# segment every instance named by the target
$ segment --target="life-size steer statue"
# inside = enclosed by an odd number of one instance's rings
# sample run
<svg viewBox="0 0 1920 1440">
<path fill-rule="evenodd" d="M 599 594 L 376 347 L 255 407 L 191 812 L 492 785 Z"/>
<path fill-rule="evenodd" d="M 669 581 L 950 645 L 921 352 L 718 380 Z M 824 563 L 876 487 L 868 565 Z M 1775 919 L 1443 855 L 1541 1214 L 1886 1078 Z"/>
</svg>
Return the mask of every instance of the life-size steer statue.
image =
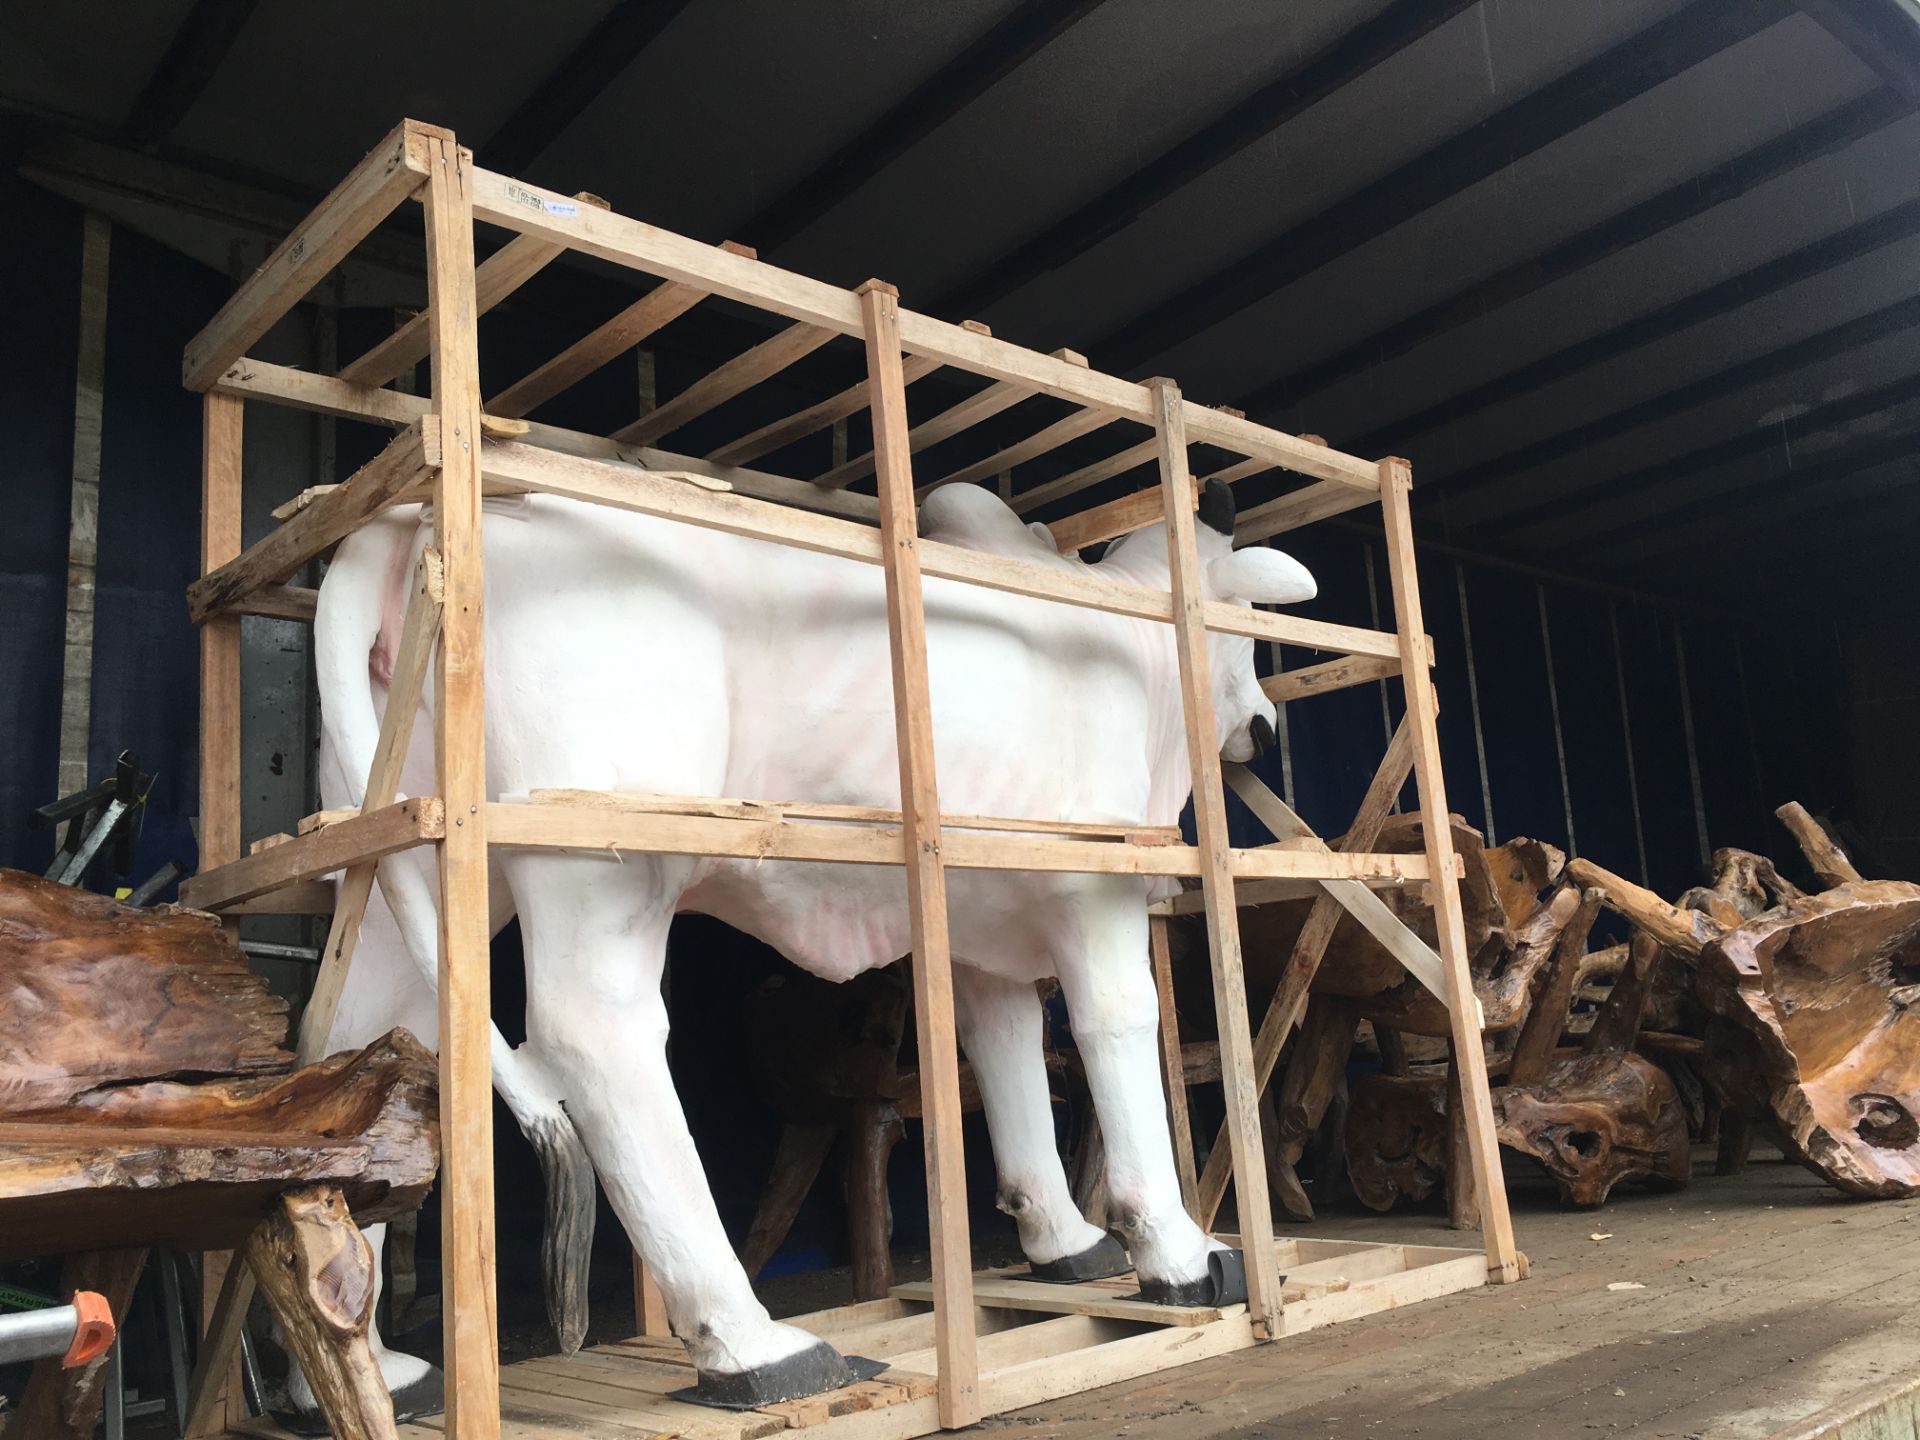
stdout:
<svg viewBox="0 0 1920 1440">
<path fill-rule="evenodd" d="M 485 630 L 487 790 L 499 800 L 550 787 L 898 807 L 900 798 L 882 570 L 877 567 L 546 495 L 487 502 Z M 526 1043 L 515 1051 L 494 1036 L 495 1083 L 541 1154 L 561 1223 L 591 1204 L 591 1164 L 658 1285 L 710 1399 L 752 1405 L 837 1387 L 851 1378 L 842 1357 L 809 1333 L 771 1321 L 732 1254 L 671 1082 L 661 978 L 673 915 L 703 912 L 756 936 L 808 971 L 840 982 L 909 951 L 906 888 L 899 868 L 718 858 L 498 851 L 494 860 L 496 920 L 519 913 L 527 974 Z M 980 1084 L 1001 1197 L 1034 1269 L 1062 1279 L 1118 1273 L 1132 1263 L 1149 1297 L 1199 1303 L 1231 1268 L 1180 1204 L 1159 1074 L 1146 907 L 1155 880 L 1123 875 L 954 870 L 948 877 L 957 1031 Z M 930 578 L 925 593 L 935 745 L 943 809 L 963 813 L 1141 826 L 1175 824 L 1190 790 L 1173 627 Z M 374 749 L 407 583 L 430 529 L 407 507 L 345 540 L 321 588 L 316 629 L 328 804 L 358 804 Z M 378 880 L 392 919 L 374 907 L 331 1039 L 335 1046 L 398 1023 L 434 1038 L 435 890 L 430 849 L 382 859 Z M 954 486 L 931 495 L 920 517 L 926 538 L 1163 591 L 1170 584 L 1164 526 L 1137 531 L 1088 568 L 983 489 Z M 1058 977 L 1102 1126 L 1118 1242 L 1076 1212 L 1056 1149 L 1035 982 Z M 1242 604 L 1301 602 L 1316 592 L 1303 566 L 1271 548 L 1231 549 L 1232 492 L 1216 482 L 1203 494 L 1199 548 L 1209 598 Z M 1219 748 L 1228 759 L 1249 760 L 1271 738 L 1275 714 L 1256 682 L 1251 639 L 1209 634 Z M 431 793 L 430 725 L 416 724 L 404 792 Z"/>
</svg>

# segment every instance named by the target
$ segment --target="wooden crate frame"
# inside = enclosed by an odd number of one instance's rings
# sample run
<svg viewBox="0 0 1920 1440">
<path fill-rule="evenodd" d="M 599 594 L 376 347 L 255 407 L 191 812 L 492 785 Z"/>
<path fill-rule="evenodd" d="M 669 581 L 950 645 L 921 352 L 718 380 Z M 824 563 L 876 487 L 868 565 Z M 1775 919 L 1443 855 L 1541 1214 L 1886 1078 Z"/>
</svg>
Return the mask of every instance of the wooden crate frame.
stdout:
<svg viewBox="0 0 1920 1440">
<path fill-rule="evenodd" d="M 873 280 L 851 292 L 763 263 L 739 245 L 710 246 L 479 167 L 448 130 L 407 120 L 386 137 L 265 262 L 186 348 L 184 382 L 204 395 L 203 576 L 188 591 L 202 650 L 202 870 L 182 887 L 183 901 L 230 916 L 296 906 L 322 876 L 345 871 L 300 1049 L 312 1059 L 330 1027 L 380 855 L 424 843 L 436 847 L 442 888 L 439 973 L 446 1415 L 430 1433 L 489 1440 L 503 1432 L 495 1315 L 486 859 L 490 845 L 752 856 L 905 866 L 910 913 L 934 1270 L 923 1293 L 810 1317 L 823 1334 L 910 1323 L 932 1340 L 890 1419 L 857 1427 L 878 1437 L 960 1427 L 1006 1409 L 1455 1288 L 1522 1277 L 1502 1186 L 1463 929 L 1409 516 L 1407 461 L 1367 461 L 1186 400 L 1171 380 L 1133 382 L 900 307 L 892 287 Z M 1107 1294 L 1006 1297 L 1018 1281 L 971 1271 L 944 877 L 948 866 L 1199 876 L 1209 936 L 1228 1123 L 1205 1184 L 1195 1173 L 1180 1084 L 1169 1087 L 1188 1206 L 1210 1222 L 1230 1167 L 1242 1214 L 1269 1212 L 1257 1100 L 1306 989 L 1284 986 L 1256 1041 L 1248 1019 L 1235 900 L 1311 894 L 1326 917 L 1352 912 L 1449 1006 L 1467 1092 L 1466 1124 L 1486 1253 L 1363 1245 L 1375 1284 L 1303 1292 L 1298 1246 L 1257 1229 L 1246 1238 L 1250 1301 L 1195 1321 Z M 884 568 L 903 802 L 899 812 L 712 798 L 537 794 L 523 803 L 489 802 L 484 783 L 481 501 L 486 493 L 551 493 L 876 564 Z M 1179 662 L 1198 844 L 1159 831 L 941 813 L 933 755 L 922 587 L 926 575 L 1172 624 Z M 239 616 L 310 617 L 313 595 L 284 584 L 299 567 L 392 503 L 433 501 L 435 538 L 415 576 L 389 704 L 363 807 L 242 852 L 239 791 Z M 1231 776 L 1278 841 L 1254 850 L 1229 846 L 1205 640 L 1208 629 L 1321 650 L 1338 658 L 1267 682 L 1281 702 L 1395 675 L 1405 683 L 1407 714 L 1368 800 L 1382 812 L 1412 769 L 1426 822 L 1423 856 L 1330 850 L 1247 771 Z M 918 539 L 913 451 L 1039 393 L 1076 406 L 1067 418 L 936 484 L 988 477 L 1100 426 L 1135 421 L 1152 434 L 1120 455 L 1013 498 L 1028 509 L 1152 459 L 1160 485 L 1054 523 L 1057 542 L 1075 548 L 1165 520 L 1172 580 L 1167 594 Z M 1373 631 L 1206 601 L 1199 576 L 1188 444 L 1199 440 L 1243 456 L 1220 479 L 1285 468 L 1311 482 L 1241 516 L 1240 536 L 1262 538 L 1371 503 L 1382 505 L 1397 629 Z M 252 360 L 246 351 L 407 199 L 425 213 L 428 310 L 332 377 Z M 791 325 L 609 437 L 514 418 L 710 295 L 782 315 Z M 564 250 L 591 255 L 666 282 L 502 394 L 498 414 L 482 407 L 477 318 Z M 398 431 L 385 450 L 343 483 L 303 495 L 274 533 L 241 548 L 242 416 L 249 399 L 372 422 Z M 646 445 L 838 336 L 864 341 L 869 381 L 697 459 Z M 192 1388 L 189 1434 L 218 1434 L 229 1425 L 223 1388 L 252 1280 L 238 1264 L 227 1271 Z M 863 409 L 871 410 L 874 452 L 818 483 L 740 465 Z M 436 669 L 438 794 L 394 803 L 399 768 L 428 663 Z M 904 387 L 944 365 L 994 383 L 918 430 L 908 425 Z M 1437 955 L 1391 917 L 1372 887 L 1423 884 L 1439 916 Z M 990 1336 L 1035 1312 L 1057 1308 L 1046 1364 L 999 1351 Z M 780 1422 L 798 1426 L 864 1407 L 844 1393 L 794 1407 Z M 404 368 L 432 356 L 430 397 L 385 388 Z M 474 221 L 506 227 L 516 238 L 476 266 Z M 1180 897 L 1152 925 L 1163 1012 L 1169 1013 L 1164 924 Z M 641 1315 L 657 1330 L 658 1304 L 640 1278 Z M 762 1433 L 723 1422 L 702 1411 L 712 1434 Z M 843 488 L 870 467 L 875 498 Z"/>
</svg>

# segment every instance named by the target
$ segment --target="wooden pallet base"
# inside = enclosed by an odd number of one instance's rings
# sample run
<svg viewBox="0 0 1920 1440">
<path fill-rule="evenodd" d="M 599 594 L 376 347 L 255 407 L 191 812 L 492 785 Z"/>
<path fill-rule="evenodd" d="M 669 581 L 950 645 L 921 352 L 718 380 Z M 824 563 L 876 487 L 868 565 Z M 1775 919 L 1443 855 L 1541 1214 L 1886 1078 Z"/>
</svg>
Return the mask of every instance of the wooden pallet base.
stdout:
<svg viewBox="0 0 1920 1440">
<path fill-rule="evenodd" d="M 749 1412 L 720 1411 L 669 1398 L 695 1381 L 684 1347 L 669 1337 L 644 1337 L 588 1348 L 570 1359 L 547 1356 L 501 1369 L 502 1436 L 509 1440 L 675 1435 L 694 1440 L 753 1440 L 784 1430 L 826 1426 L 822 1440 L 908 1440 L 937 1431 L 934 1326 L 929 1281 L 895 1286 L 892 1297 L 792 1318 L 846 1353 L 888 1363 L 879 1377 L 832 1393 Z M 1244 1304 L 1214 1309 L 1165 1306 L 1138 1301 L 1135 1275 L 1065 1286 L 1034 1282 L 1019 1268 L 977 1273 L 974 1287 L 981 1391 L 987 1414 L 997 1414 L 1255 1345 Z M 1480 1250 L 1283 1237 L 1276 1242 L 1285 1281 L 1280 1333 L 1284 1337 L 1487 1284 L 1487 1260 Z M 399 1428 L 406 1440 L 446 1440 L 438 1417 Z M 285 1432 L 268 1420 L 236 1426 L 232 1434 L 285 1440 Z"/>
</svg>

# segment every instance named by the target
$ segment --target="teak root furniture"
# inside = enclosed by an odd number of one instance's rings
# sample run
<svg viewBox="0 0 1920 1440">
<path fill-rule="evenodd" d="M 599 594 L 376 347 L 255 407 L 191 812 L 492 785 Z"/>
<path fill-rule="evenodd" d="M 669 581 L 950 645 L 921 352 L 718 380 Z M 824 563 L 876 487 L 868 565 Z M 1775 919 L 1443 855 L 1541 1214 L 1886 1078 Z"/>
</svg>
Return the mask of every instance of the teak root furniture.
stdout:
<svg viewBox="0 0 1920 1440">
<path fill-rule="evenodd" d="M 447 1436 L 543 1433 L 539 1416 L 746 1436 L 864 1408 L 861 1435 L 903 1437 L 1465 1286 L 1522 1277 L 1500 1177 L 1460 911 L 1410 522 L 1408 462 L 1364 460 L 1186 400 L 1172 380 L 1131 381 L 900 307 L 894 288 L 874 280 L 850 291 L 763 263 L 741 247 L 698 242 L 483 168 L 444 129 L 408 121 L 389 134 L 245 283 L 185 351 L 184 383 L 205 395 L 204 575 L 188 592 L 202 635 L 202 862 L 183 898 L 219 915 L 326 905 L 309 883 L 344 870 L 307 1032 L 326 1033 L 380 856 L 413 845 L 436 847 L 444 902 L 439 944 Z M 495 1329 L 488 1019 L 488 847 L 729 855 L 903 866 L 909 909 L 934 1264 L 930 1283 L 805 1323 L 896 1368 L 856 1390 L 733 1419 L 657 1398 L 688 1373 L 673 1341 L 656 1333 L 617 1353 L 499 1368 Z M 1465 1072 L 1468 1129 L 1486 1256 L 1394 1245 L 1342 1247 L 1279 1238 L 1258 1222 L 1244 1235 L 1250 1301 L 1211 1313 L 1140 1305 L 1123 1286 L 1057 1287 L 971 1272 L 943 877 L 949 866 L 1199 877 L 1207 910 L 1233 1176 L 1242 1217 L 1270 1214 L 1254 1079 L 1270 1070 L 1285 1029 L 1250 1035 L 1233 907 L 1235 884 L 1289 887 L 1378 924 L 1400 960 L 1448 1005 Z M 521 804 L 488 801 L 483 751 L 482 495 L 544 492 L 818 551 L 885 569 L 903 801 L 900 812 L 726 798 L 534 795 Z M 1060 821 L 942 815 L 936 784 L 921 593 L 927 575 L 1173 625 L 1199 840 Z M 239 617 L 310 615 L 313 596 L 283 582 L 384 506 L 431 499 L 436 538 L 416 582 L 364 809 L 244 855 L 239 810 Z M 1428 822 L 1424 855 L 1333 852 L 1275 803 L 1261 812 L 1285 843 L 1246 850 L 1229 846 L 1205 638 L 1209 630 L 1320 650 L 1334 658 L 1269 683 L 1283 701 L 1392 676 L 1404 681 L 1408 718 L 1379 783 L 1397 791 L 1411 767 Z M 1012 496 L 1024 512 L 1145 464 L 1158 464 L 1160 485 L 1053 523 L 1063 552 L 1166 521 L 1171 594 L 917 540 L 914 452 L 1035 394 L 1076 406 L 1071 416 L 933 484 L 986 480 L 1106 425 L 1142 432 L 1118 455 Z M 1381 632 L 1206 601 L 1197 568 L 1193 442 L 1241 455 L 1218 479 L 1283 469 L 1305 483 L 1240 517 L 1238 537 L 1251 542 L 1376 502 L 1384 516 L 1398 628 Z M 425 215 L 428 309 L 331 377 L 251 359 L 249 349 L 385 218 L 412 199 Z M 581 433 L 519 418 L 709 295 L 773 313 L 787 326 L 612 435 Z M 479 316 L 565 251 L 642 272 L 664 283 L 529 375 L 483 391 L 476 344 Z M 276 531 L 241 547 L 242 418 L 247 401 L 282 404 L 390 428 L 387 448 L 343 483 L 302 496 Z M 650 446 L 820 346 L 863 343 L 867 382 L 696 458 Z M 863 410 L 871 413 L 874 449 L 811 481 L 751 468 L 748 463 Z M 435 654 L 438 793 L 394 803 L 395 779 L 427 665 Z M 908 422 L 905 388 L 940 366 L 987 379 L 987 389 L 915 427 Z M 1438 954 L 1391 918 L 1371 886 L 1427 885 L 1440 914 Z M 214 1353 L 231 1344 L 249 1281 L 235 1266 L 212 1323 Z M 405 394 L 388 383 L 430 355 L 431 395 Z M 217 1363 L 195 1410 L 203 1434 L 220 1424 Z M 509 230 L 514 238 L 476 265 L 475 222 Z M 871 473 L 874 495 L 848 488 Z"/>
</svg>

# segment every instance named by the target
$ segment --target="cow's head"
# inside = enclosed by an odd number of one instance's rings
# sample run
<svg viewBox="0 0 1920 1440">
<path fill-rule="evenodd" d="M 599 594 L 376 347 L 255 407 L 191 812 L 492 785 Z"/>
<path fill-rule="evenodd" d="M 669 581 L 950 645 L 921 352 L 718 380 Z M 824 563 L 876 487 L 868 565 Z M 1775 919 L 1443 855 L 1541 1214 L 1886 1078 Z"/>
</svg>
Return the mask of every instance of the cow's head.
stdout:
<svg viewBox="0 0 1920 1440">
<path fill-rule="evenodd" d="M 1232 489 L 1215 479 L 1206 485 L 1199 508 L 1198 549 L 1210 598 L 1238 605 L 1300 603 L 1315 597 L 1316 583 L 1305 567 L 1282 551 L 1262 546 L 1233 550 L 1235 507 Z M 1209 632 L 1209 644 L 1219 745 L 1223 758 L 1237 762 L 1251 761 L 1274 742 L 1278 713 L 1260 687 L 1254 665 L 1254 641 L 1247 637 Z"/>
</svg>

